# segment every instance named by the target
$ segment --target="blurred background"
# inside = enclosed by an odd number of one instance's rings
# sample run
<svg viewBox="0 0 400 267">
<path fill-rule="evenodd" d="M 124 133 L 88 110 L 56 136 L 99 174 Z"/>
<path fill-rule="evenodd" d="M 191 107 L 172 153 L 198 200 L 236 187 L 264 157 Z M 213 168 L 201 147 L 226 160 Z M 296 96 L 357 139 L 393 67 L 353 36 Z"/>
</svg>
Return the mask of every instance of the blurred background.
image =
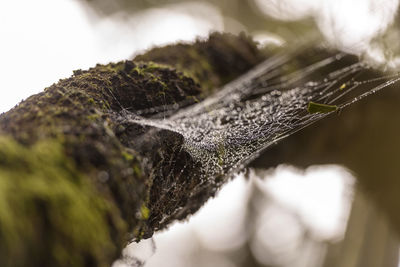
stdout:
<svg viewBox="0 0 400 267">
<path fill-rule="evenodd" d="M 312 38 L 344 51 L 358 55 L 369 62 L 389 68 L 397 68 L 399 62 L 397 16 L 398 0 L 217 0 L 190 1 L 166 0 L 15 0 L 0 2 L 0 112 L 5 112 L 23 99 L 68 76 L 76 69 L 86 69 L 96 64 L 127 59 L 152 47 L 179 41 L 190 42 L 198 38 L 206 38 L 211 31 L 222 31 L 236 33 L 243 31 L 252 35 L 261 45 L 284 46 Z M 256 266 L 280 267 L 383 266 L 399 266 L 399 243 L 394 231 L 380 212 L 358 188 L 352 173 L 340 166 L 313 166 L 305 170 L 283 165 L 273 170 L 251 169 L 245 174 L 240 174 L 223 188 L 221 192 L 187 222 L 176 223 L 167 230 L 157 234 L 151 239 L 129 245 L 124 252 L 124 258 L 114 263 L 114 267 L 137 266 L 144 262 L 146 266 L 219 266 L 223 267 Z"/>
</svg>

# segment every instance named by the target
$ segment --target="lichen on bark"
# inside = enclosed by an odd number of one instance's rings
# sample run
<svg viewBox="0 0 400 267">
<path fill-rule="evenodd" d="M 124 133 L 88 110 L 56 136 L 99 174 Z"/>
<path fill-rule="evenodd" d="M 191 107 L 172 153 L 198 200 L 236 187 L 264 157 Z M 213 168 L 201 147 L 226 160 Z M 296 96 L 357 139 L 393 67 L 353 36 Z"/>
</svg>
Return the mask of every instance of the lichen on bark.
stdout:
<svg viewBox="0 0 400 267">
<path fill-rule="evenodd" d="M 0 262 L 5 266 L 109 266 L 128 241 L 151 236 L 155 230 L 164 228 L 172 221 L 185 218 L 197 210 L 216 191 L 204 189 L 192 193 L 201 183 L 197 171 L 198 167 L 189 154 L 182 149 L 183 138 L 179 134 L 125 122 L 124 117 L 134 114 L 146 117 L 162 115 L 194 103 L 217 87 L 241 74 L 262 60 L 265 56 L 251 39 L 243 35 L 237 36 L 213 33 L 208 40 L 199 40 L 193 44 L 180 44 L 154 49 L 132 60 L 97 66 L 86 71 L 77 70 L 72 77 L 61 80 L 38 94 L 30 97 L 8 112 L 0 115 Z"/>
</svg>

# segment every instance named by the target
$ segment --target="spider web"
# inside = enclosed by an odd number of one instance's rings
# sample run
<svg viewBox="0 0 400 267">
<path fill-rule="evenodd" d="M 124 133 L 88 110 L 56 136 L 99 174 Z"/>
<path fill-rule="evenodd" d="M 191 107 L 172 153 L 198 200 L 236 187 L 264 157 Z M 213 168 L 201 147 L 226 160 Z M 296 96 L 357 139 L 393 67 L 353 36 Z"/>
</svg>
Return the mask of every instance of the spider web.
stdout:
<svg viewBox="0 0 400 267">
<path fill-rule="evenodd" d="M 384 88 L 392 86 L 400 80 L 400 74 L 384 74 L 359 61 L 356 57 L 343 53 L 334 53 L 324 49 L 312 47 L 305 47 L 289 51 L 285 51 L 265 61 L 243 76 L 221 88 L 217 93 L 194 105 L 181 109 L 175 112 L 176 108 L 164 107 L 164 112 L 153 118 L 145 118 L 131 112 L 124 114 L 125 119 L 131 123 L 154 127 L 175 132 L 184 137 L 184 148 L 197 162 L 201 163 L 204 182 L 213 177 L 228 177 L 244 168 L 250 161 L 254 159 L 264 150 L 296 132 L 333 113 L 337 113 L 365 97 L 375 93 Z M 310 102 L 330 105 L 331 110 L 313 113 L 308 112 L 307 107 Z M 147 111 L 139 111 L 142 116 Z"/>
<path fill-rule="evenodd" d="M 400 80 L 400 73 L 385 73 L 375 70 L 355 57 L 344 53 L 335 53 L 322 48 L 304 47 L 300 49 L 287 50 L 265 61 L 247 73 L 222 88 L 198 104 L 189 106 L 184 102 L 168 106 L 153 107 L 148 110 L 133 111 L 124 110 L 121 115 L 124 123 L 137 124 L 175 132 L 184 137 L 184 149 L 200 164 L 203 182 L 196 191 L 209 187 L 212 182 L 216 188 L 244 167 L 264 150 L 298 131 L 327 116 L 339 116 L 342 109 L 347 108 L 358 101 L 387 87 L 394 87 Z M 307 108 L 310 102 L 329 105 L 336 108 L 324 112 L 310 113 Z M 134 257 L 123 261 L 129 266 L 144 266 L 144 262 Z M 158 114 L 154 116 L 154 110 L 159 110 Z M 224 179 L 215 179 L 220 176 Z"/>
</svg>

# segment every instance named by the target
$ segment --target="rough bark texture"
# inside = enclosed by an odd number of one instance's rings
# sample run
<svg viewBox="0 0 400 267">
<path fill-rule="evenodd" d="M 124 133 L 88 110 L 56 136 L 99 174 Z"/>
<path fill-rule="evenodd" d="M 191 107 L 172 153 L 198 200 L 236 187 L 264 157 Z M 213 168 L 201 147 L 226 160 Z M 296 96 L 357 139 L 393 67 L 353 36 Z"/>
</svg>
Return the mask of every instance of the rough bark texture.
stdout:
<svg viewBox="0 0 400 267">
<path fill-rule="evenodd" d="M 219 86 L 254 66 L 265 57 L 251 40 L 243 35 L 237 37 L 230 35 L 212 34 L 208 41 L 199 41 L 194 44 L 181 44 L 155 49 L 135 59 L 108 65 L 99 65 L 86 71 L 77 70 L 71 78 L 61 80 L 38 94 L 30 97 L 8 112 L 0 115 L 0 262 L 2 266 L 109 266 L 129 240 L 148 237 L 174 220 L 182 219 L 196 211 L 216 190 L 201 186 L 196 167 L 189 154 L 180 149 L 183 141 L 179 135 L 122 122 L 121 118 L 132 112 L 146 116 L 155 116 L 169 108 L 173 110 L 181 107 L 177 103 L 192 104 Z M 170 65 L 166 66 L 142 61 L 152 61 Z"/>
</svg>

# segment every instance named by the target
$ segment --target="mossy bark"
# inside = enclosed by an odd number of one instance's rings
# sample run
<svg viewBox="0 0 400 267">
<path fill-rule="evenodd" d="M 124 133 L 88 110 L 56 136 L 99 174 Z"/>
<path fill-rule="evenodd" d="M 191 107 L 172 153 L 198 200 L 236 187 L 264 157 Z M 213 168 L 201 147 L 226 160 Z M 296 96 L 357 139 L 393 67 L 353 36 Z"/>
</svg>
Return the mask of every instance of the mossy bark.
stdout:
<svg viewBox="0 0 400 267">
<path fill-rule="evenodd" d="M 106 65 L 99 65 L 86 71 L 77 70 L 71 78 L 61 80 L 38 94 L 30 97 L 8 112 L 0 115 L 0 266 L 109 266 L 129 240 L 150 237 L 155 230 L 161 229 L 176 219 L 182 219 L 195 212 L 215 191 L 201 185 L 196 165 L 189 154 L 181 150 L 183 141 L 181 136 L 167 131 L 160 131 L 134 124 L 126 124 L 121 118 L 130 114 L 139 114 L 143 116 L 156 116 L 170 110 L 175 110 L 194 103 L 222 84 L 238 76 L 265 58 L 250 39 L 243 35 L 239 36 L 212 34 L 209 39 L 191 44 L 180 44 L 154 49 L 132 60 Z"/>
<path fill-rule="evenodd" d="M 180 44 L 154 49 L 132 60 L 106 65 L 99 65 L 87 71 L 77 70 L 72 77 L 60 81 L 36 95 L 30 97 L 8 112 L 0 115 L 0 266 L 109 266 L 127 242 L 151 236 L 155 230 L 163 229 L 172 221 L 185 218 L 196 211 L 216 190 L 214 180 L 206 184 L 200 178 L 198 167 L 189 154 L 182 150 L 183 138 L 178 134 L 126 122 L 123 118 L 135 114 L 145 117 L 166 115 L 201 100 L 221 85 L 243 73 L 264 59 L 267 55 L 257 49 L 255 43 L 245 36 L 212 34 L 209 39 L 191 44 Z M 264 168 L 286 162 L 302 166 L 320 163 L 337 163 L 345 165 L 357 174 L 361 185 L 368 189 L 400 230 L 399 199 L 400 184 L 398 160 L 400 156 L 400 124 L 393 120 L 397 116 L 399 91 L 387 91 L 355 105 L 352 109 L 320 122 L 270 149 L 252 165 Z M 303 62 L 307 55 L 299 55 L 299 63 Z"/>
</svg>

